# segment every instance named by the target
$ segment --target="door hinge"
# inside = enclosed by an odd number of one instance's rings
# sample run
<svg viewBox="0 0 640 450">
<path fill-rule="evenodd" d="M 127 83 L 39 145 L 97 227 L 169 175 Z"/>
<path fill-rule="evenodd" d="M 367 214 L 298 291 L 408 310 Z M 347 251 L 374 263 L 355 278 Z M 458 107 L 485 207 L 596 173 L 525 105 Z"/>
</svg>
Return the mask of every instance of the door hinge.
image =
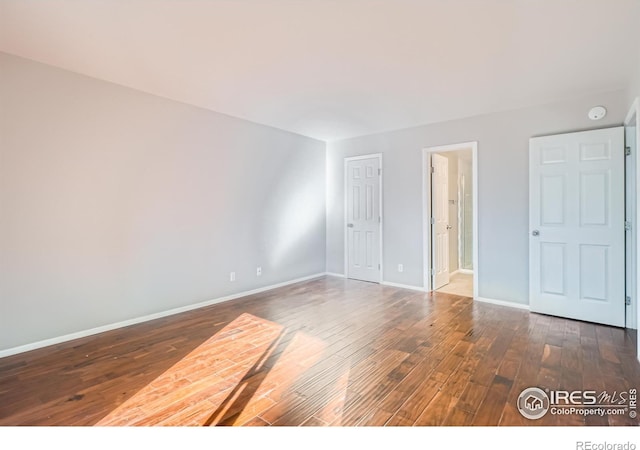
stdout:
<svg viewBox="0 0 640 450">
<path fill-rule="evenodd" d="M 432 166 L 431 166 L 430 170 L 431 168 L 431 173 L 435 173 L 435 168 L 436 167 Z"/>
<path fill-rule="evenodd" d="M 432 225 L 435 224 L 435 220 L 434 217 L 431 217 L 430 220 L 430 222 Z"/>
<path fill-rule="evenodd" d="M 430 276 L 434 276 L 435 275 L 435 271 L 432 267 L 429 271 Z"/>
<path fill-rule="evenodd" d="M 382 269 L 381 268 L 381 266 L 378 262 L 378 270 Z"/>
<path fill-rule="evenodd" d="M 625 221 L 624 225 L 625 231 L 630 231 L 632 228 L 632 222 L 630 221 Z"/>
<path fill-rule="evenodd" d="M 631 305 L 631 298 L 630 296 L 626 296 L 625 303 L 627 306 Z"/>
<path fill-rule="evenodd" d="M 625 154 L 626 156 L 630 156 L 631 154 L 631 147 L 627 146 L 625 148 Z"/>
<path fill-rule="evenodd" d="M 381 223 L 381 218 L 379 215 L 379 223 Z"/>
<path fill-rule="evenodd" d="M 378 175 L 381 175 L 381 168 L 379 168 L 378 171 Z"/>
</svg>

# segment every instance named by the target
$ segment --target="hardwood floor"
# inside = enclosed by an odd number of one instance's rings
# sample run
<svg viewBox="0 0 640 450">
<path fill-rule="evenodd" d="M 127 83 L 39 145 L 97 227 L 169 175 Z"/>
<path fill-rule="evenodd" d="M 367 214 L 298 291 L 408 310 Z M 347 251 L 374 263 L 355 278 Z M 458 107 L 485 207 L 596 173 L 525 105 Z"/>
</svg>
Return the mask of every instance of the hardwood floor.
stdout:
<svg viewBox="0 0 640 450">
<path fill-rule="evenodd" d="M 639 420 L 620 415 L 605 416 L 549 415 L 537 420 L 524 419 L 515 407 L 519 393 L 527 387 L 621 391 L 640 387 L 640 366 L 635 356 L 635 334 L 625 330 L 530 313 L 521 310 L 480 303 L 464 297 L 439 293 L 429 294 L 349 280 L 326 277 L 54 346 L 0 359 L 0 425 L 296 425 L 315 426 L 338 425 L 637 425 Z"/>
</svg>

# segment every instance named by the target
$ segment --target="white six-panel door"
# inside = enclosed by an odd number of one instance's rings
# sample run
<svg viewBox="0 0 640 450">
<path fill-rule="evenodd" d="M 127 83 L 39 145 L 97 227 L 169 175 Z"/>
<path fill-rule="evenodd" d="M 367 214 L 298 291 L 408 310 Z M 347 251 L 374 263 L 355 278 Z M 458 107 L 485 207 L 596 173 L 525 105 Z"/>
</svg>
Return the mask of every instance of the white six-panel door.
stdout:
<svg viewBox="0 0 640 450">
<path fill-rule="evenodd" d="M 624 127 L 533 138 L 530 143 L 530 308 L 536 312 L 623 327 L 625 322 L 624 150 Z"/>
<path fill-rule="evenodd" d="M 347 277 L 365 281 L 380 282 L 380 178 L 380 160 L 377 156 L 372 158 L 348 160 L 346 164 L 347 255 Z"/>
<path fill-rule="evenodd" d="M 449 266 L 449 211 L 448 200 L 449 196 L 448 189 L 449 185 L 448 176 L 448 159 L 444 156 L 437 154 L 431 155 L 432 173 L 432 224 L 432 259 L 434 271 L 433 274 L 433 290 L 437 289 L 449 283 L 450 279 Z"/>
</svg>

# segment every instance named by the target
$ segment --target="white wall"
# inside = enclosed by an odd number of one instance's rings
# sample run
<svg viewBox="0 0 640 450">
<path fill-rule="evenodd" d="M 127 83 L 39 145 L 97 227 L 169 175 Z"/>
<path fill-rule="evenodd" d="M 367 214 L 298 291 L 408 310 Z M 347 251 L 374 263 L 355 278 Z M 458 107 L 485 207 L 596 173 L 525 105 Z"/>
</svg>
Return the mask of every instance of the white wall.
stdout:
<svg viewBox="0 0 640 450">
<path fill-rule="evenodd" d="M 0 53 L 0 350 L 207 300 L 325 271 L 325 143 L 226 116 Z M 229 271 L 237 272 L 237 282 L 229 283 Z M 262 278 L 255 277 L 258 264 L 263 268 Z"/>
<path fill-rule="evenodd" d="M 636 66 L 637 67 L 634 75 L 632 79 L 632 82 L 628 89 L 627 94 L 628 107 L 631 107 L 636 97 L 640 97 L 640 50 L 636 56 L 637 63 Z M 638 38 L 640 41 L 640 33 L 638 33 Z M 639 26 L 640 29 L 640 23 Z"/>
<path fill-rule="evenodd" d="M 421 150 L 426 147 L 473 141 L 478 141 L 479 199 L 479 267 L 475 269 L 481 297 L 528 304 L 528 139 L 533 136 L 620 125 L 627 111 L 627 99 L 624 91 L 616 91 L 553 104 L 492 114 L 333 142 L 327 145 L 328 196 L 327 243 L 327 269 L 332 272 L 343 273 L 343 157 L 383 152 L 384 214 L 384 276 L 386 281 L 417 286 L 423 285 L 421 178 Z M 605 105 L 609 111 L 608 117 L 595 124 L 587 118 L 587 110 L 594 105 Z M 400 273 L 396 270 L 398 263 L 404 264 L 404 272 Z"/>
</svg>

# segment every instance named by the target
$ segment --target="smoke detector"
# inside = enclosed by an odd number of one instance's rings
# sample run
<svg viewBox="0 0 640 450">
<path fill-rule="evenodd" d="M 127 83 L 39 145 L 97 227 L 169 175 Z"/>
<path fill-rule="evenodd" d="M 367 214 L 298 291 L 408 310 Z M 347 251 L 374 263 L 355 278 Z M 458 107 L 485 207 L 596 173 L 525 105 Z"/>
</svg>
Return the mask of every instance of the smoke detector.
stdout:
<svg viewBox="0 0 640 450">
<path fill-rule="evenodd" d="M 605 107 L 601 106 L 595 106 L 589 110 L 588 117 L 592 120 L 599 120 L 605 117 L 607 113 L 607 111 Z"/>
</svg>

